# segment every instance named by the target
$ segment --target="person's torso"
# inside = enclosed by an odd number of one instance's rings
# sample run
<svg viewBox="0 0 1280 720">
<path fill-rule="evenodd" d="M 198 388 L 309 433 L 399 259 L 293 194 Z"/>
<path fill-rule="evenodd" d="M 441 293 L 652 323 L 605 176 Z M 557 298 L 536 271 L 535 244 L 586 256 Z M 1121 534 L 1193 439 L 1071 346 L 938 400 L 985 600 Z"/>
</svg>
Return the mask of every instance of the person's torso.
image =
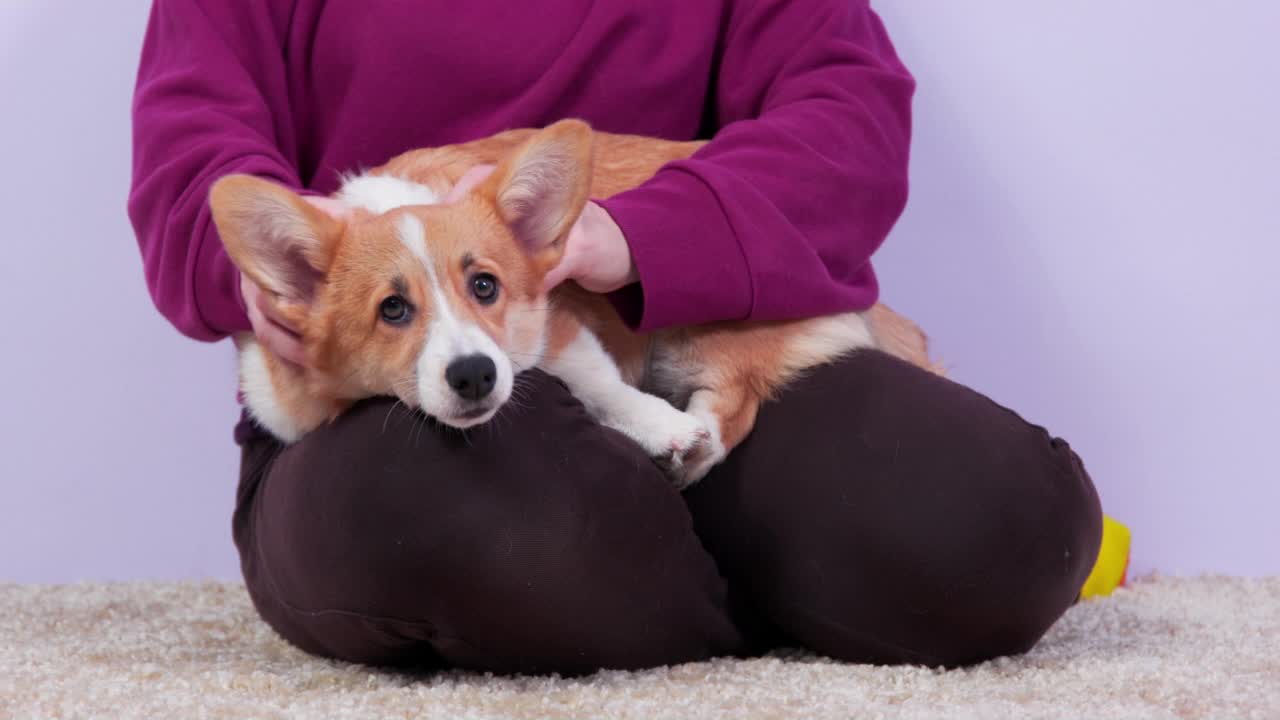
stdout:
<svg viewBox="0 0 1280 720">
<path fill-rule="evenodd" d="M 709 102 L 726 0 L 564 0 L 517 2 L 510 0 L 299 0 L 289 23 L 285 55 L 296 156 L 304 184 L 325 192 L 336 188 L 339 173 L 372 167 L 408 149 L 466 141 L 514 127 L 538 127 L 569 116 L 585 119 L 598 129 L 685 140 L 707 135 L 714 124 Z"/>
</svg>

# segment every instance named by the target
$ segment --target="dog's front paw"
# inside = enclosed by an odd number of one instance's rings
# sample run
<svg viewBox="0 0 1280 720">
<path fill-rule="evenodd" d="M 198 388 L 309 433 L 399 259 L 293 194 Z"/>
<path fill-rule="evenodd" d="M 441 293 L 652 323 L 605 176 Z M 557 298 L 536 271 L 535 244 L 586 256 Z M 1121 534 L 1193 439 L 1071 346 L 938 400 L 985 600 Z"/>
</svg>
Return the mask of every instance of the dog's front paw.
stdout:
<svg viewBox="0 0 1280 720">
<path fill-rule="evenodd" d="M 686 427 L 679 428 L 666 442 L 666 451 L 652 456 L 666 473 L 676 488 L 682 490 L 705 475 L 706 469 L 695 477 L 694 472 L 704 464 L 706 458 L 711 455 L 711 432 L 699 419 L 686 413 L 680 414 L 692 422 Z"/>
<path fill-rule="evenodd" d="M 725 459 L 726 453 L 712 437 L 702 444 L 677 467 L 667 469 L 670 478 L 674 486 L 680 490 L 684 490 L 701 480 L 716 465 Z"/>
<path fill-rule="evenodd" d="M 711 439 L 712 434 L 701 419 L 675 408 L 665 401 L 651 396 L 642 396 L 642 400 L 628 412 L 612 418 L 607 424 L 622 432 L 640 445 L 674 480 L 679 476 L 682 468 L 701 457 Z"/>
</svg>

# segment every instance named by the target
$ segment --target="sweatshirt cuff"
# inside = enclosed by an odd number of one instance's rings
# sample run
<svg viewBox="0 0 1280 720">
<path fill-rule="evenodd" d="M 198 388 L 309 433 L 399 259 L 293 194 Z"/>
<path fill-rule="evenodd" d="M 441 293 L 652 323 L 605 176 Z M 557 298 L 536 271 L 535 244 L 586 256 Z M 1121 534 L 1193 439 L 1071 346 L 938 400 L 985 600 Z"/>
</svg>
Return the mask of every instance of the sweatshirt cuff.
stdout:
<svg viewBox="0 0 1280 720">
<path fill-rule="evenodd" d="M 202 321 L 212 330 L 220 334 L 231 334 L 252 329 L 240 289 L 240 271 L 230 259 L 210 221 L 208 235 L 200 250 L 199 266 L 205 269 L 195 274 L 195 299 L 198 313 Z"/>
<path fill-rule="evenodd" d="M 703 181 L 673 166 L 638 188 L 618 194 L 598 204 L 608 212 L 626 237 L 640 282 L 608 294 L 612 304 L 630 328 L 642 331 L 748 318 L 753 305 L 753 290 L 749 267 L 737 239 L 722 210 L 718 198 Z"/>
</svg>

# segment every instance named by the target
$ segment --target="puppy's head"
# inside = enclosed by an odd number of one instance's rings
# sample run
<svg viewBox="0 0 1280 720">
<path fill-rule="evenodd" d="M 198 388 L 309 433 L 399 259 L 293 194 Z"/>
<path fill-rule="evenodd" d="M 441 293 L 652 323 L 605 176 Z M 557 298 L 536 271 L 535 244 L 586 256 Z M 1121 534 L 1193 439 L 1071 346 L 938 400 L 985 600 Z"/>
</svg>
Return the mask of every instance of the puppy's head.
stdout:
<svg viewBox="0 0 1280 720">
<path fill-rule="evenodd" d="M 228 176 L 214 184 L 210 200 L 216 225 L 233 262 L 264 291 L 282 315 L 301 330 L 309 368 L 302 377 L 274 376 L 273 382 L 305 382 L 307 396 L 334 406 L 373 395 L 392 395 L 451 426 L 467 427 L 488 421 L 511 396 L 516 373 L 538 363 L 544 349 L 549 307 L 540 287 L 544 275 L 559 262 L 569 232 L 587 200 L 591 181 L 592 139 L 590 128 L 578 121 L 562 121 L 539 132 L 501 162 L 491 176 L 456 204 L 402 206 L 378 214 L 357 210 L 345 220 L 336 220 L 275 183 L 247 176 Z"/>
</svg>

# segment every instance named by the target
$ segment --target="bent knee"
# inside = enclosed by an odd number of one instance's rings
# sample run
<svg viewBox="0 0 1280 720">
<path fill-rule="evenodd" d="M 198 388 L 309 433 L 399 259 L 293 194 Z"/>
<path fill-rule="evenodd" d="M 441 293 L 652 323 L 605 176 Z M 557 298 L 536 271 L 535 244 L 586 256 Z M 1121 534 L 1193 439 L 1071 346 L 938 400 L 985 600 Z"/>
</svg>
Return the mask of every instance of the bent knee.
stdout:
<svg viewBox="0 0 1280 720">
<path fill-rule="evenodd" d="M 1101 537 L 1101 510 L 1096 491 L 1081 462 L 1066 443 L 970 389 L 879 353 L 867 352 L 812 373 L 763 410 L 754 433 L 707 482 L 690 492 L 699 529 L 733 581 L 748 584 L 772 622 L 804 646 L 847 660 L 957 665 L 1027 650 L 1073 604 L 1095 560 Z M 746 543 L 739 528 L 752 528 L 753 539 Z"/>
<path fill-rule="evenodd" d="M 391 401 L 364 402 L 326 429 L 281 452 L 255 498 L 254 587 L 285 608 L 273 626 L 303 648 L 351 660 L 402 656 L 413 643 L 426 643 L 450 665 L 497 671 L 584 673 L 600 667 L 642 667 L 705 657 L 734 650 L 739 640 L 723 609 L 723 582 L 692 530 L 686 507 L 656 467 L 633 442 L 593 422 L 562 388 L 539 399 L 533 417 L 513 418 L 473 437 L 426 427 L 409 432 L 382 429 Z"/>
<path fill-rule="evenodd" d="M 1075 602 L 1096 557 L 1100 539 L 1100 510 L 1087 496 L 1059 502 L 1041 493 L 1015 494 L 995 500 L 955 501 L 950 518 L 927 512 L 913 519 L 911 506 L 898 509 L 891 520 L 872 531 L 848 525 L 844 533 L 814 513 L 814 522 L 827 528 L 822 538 L 803 532 L 771 531 L 777 545 L 755 578 L 755 589 L 767 604 L 769 619 L 802 645 L 848 661 L 956 666 L 1029 651 Z"/>
<path fill-rule="evenodd" d="M 658 470 L 634 446 L 612 440 L 554 378 L 539 374 L 532 379 L 534 403 L 499 416 L 493 426 L 461 431 L 441 426 L 385 397 L 361 402 L 326 426 L 281 450 L 269 467 L 253 501 L 255 546 L 275 589 L 301 607 L 403 616 L 423 610 L 419 592 L 397 590 L 423 584 L 481 582 L 479 568 L 545 565 L 585 533 L 594 488 L 661 486 Z"/>
</svg>

